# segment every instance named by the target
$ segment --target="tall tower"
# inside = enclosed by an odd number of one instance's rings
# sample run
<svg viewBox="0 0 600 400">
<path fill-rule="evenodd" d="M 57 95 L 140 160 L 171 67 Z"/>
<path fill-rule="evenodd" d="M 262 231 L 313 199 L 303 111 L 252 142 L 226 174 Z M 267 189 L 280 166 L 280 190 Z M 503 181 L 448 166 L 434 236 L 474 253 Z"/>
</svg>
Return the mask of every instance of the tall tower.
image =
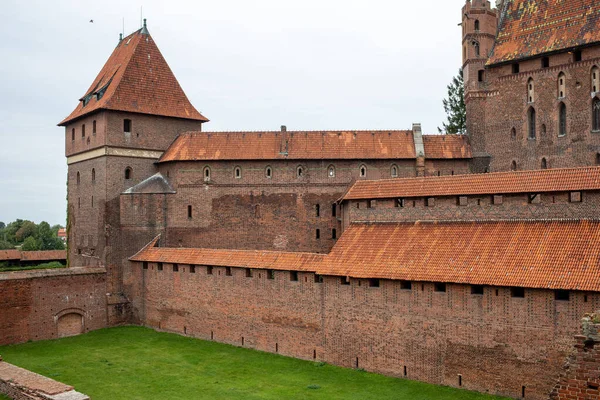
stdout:
<svg viewBox="0 0 600 400">
<path fill-rule="evenodd" d="M 179 133 L 192 130 L 199 131 L 202 123 L 209 121 L 192 106 L 149 33 L 144 19 L 143 28 L 120 40 L 114 51 L 73 112 L 58 125 L 65 127 L 65 149 L 68 167 L 68 254 L 70 266 L 94 266 L 107 268 L 107 297 L 109 325 L 127 320 L 127 300 L 123 290 L 122 263 L 138 249 L 129 249 L 121 233 L 119 194 L 155 173 L 155 162 Z"/>
<path fill-rule="evenodd" d="M 463 74 L 465 89 L 465 97 L 467 116 L 467 133 L 470 137 L 474 155 L 473 172 L 483 172 L 488 170 L 490 157 L 485 151 L 485 104 L 489 82 L 489 78 L 486 73 L 485 66 L 496 39 L 498 20 L 497 10 L 491 8 L 490 2 L 486 0 L 467 0 L 465 5 L 462 9 L 462 30 L 463 34 L 462 45 Z"/>
</svg>

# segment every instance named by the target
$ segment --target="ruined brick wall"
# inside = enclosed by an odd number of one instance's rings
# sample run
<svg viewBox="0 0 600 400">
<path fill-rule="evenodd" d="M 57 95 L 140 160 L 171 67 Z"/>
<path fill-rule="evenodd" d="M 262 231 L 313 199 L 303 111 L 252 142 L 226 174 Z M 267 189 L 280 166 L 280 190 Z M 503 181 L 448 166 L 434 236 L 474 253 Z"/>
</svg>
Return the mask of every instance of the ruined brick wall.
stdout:
<svg viewBox="0 0 600 400">
<path fill-rule="evenodd" d="M 591 71 L 594 66 L 600 66 L 600 47 L 589 47 L 582 50 L 582 62 L 573 62 L 573 53 L 562 53 L 549 56 L 549 68 L 543 68 L 541 57 L 519 63 L 520 73 L 512 73 L 512 65 L 507 65 L 486 69 L 485 100 L 473 100 L 473 105 L 467 104 L 467 117 L 470 126 L 481 124 L 480 117 L 485 114 L 485 132 L 473 131 L 477 135 L 485 135 L 485 151 L 492 155 L 491 164 L 492 171 L 506 171 L 511 169 L 511 163 L 515 161 L 519 170 L 540 169 L 545 157 L 548 168 L 557 168 L 593 165 L 597 163 L 596 155 L 600 150 L 600 133 L 592 132 L 592 103 L 594 95 L 592 86 Z M 567 132 L 565 136 L 559 136 L 559 106 L 563 102 L 567 108 Z M 529 139 L 528 134 L 528 111 L 531 106 L 536 110 L 536 139 Z M 566 91 L 563 98 L 559 98 L 558 81 L 560 73 L 565 73 Z M 527 87 L 529 78 L 533 79 L 534 91 L 533 102 L 528 102 Z M 473 144 L 478 143 L 478 139 L 474 137 Z"/>
<path fill-rule="evenodd" d="M 575 337 L 575 343 L 567 362 L 564 366 L 564 371 L 557 383 L 550 397 L 552 400 L 590 400 L 600 398 L 600 337 L 598 333 L 600 326 L 597 321 L 597 314 L 583 319 L 583 332 Z"/>
<path fill-rule="evenodd" d="M 85 332 L 106 326 L 106 285 L 104 268 L 78 268 L 72 269 L 46 270 L 6 273 L 0 274 L 0 310 L 0 344 L 11 344 L 34 340 L 41 340 L 57 338 L 61 326 L 70 329 L 65 334 L 73 333 L 75 329 L 72 322 L 76 320 L 72 314 L 78 315 L 82 323 L 81 332 Z"/>
<path fill-rule="evenodd" d="M 399 222 L 425 220 L 454 220 L 473 221 L 520 219 L 561 219 L 565 218 L 580 219 L 592 219 L 597 218 L 597 211 L 600 206 L 600 192 L 588 191 L 581 194 L 581 202 L 574 202 L 580 192 L 565 192 L 543 193 L 533 201 L 529 194 L 462 196 L 434 197 L 432 201 L 425 198 L 386 199 L 377 200 L 345 201 L 342 206 L 342 210 L 344 221 L 344 228 L 353 221 L 390 222 Z"/>
<path fill-rule="evenodd" d="M 140 263 L 134 263 L 138 312 L 142 324 L 158 329 L 305 359 L 314 359 L 352 368 L 359 368 L 390 375 L 520 398 L 524 386 L 527 399 L 546 399 L 553 387 L 572 345 L 572 337 L 578 332 L 580 316 L 597 308 L 600 302 L 598 293 L 571 292 L 569 301 L 556 300 L 554 291 L 526 289 L 524 298 L 513 298 L 509 287 L 485 287 L 483 295 L 472 294 L 470 285 L 446 284 L 446 292 L 436 292 L 433 283 L 412 282 L 411 290 L 403 289 L 399 281 L 381 280 L 379 287 L 371 287 L 368 280 L 352 279 L 349 285 L 342 285 L 340 277 L 324 277 L 323 283 L 316 283 L 312 273 L 298 273 L 299 282 L 290 281 L 290 272 L 275 270 L 275 279 L 268 279 L 266 270 L 253 270 L 253 277 L 246 277 L 245 268 L 231 268 L 231 276 L 227 276 L 225 267 L 214 267 L 210 276 L 205 266 L 196 266 L 193 274 L 188 265 L 179 265 L 179 271 L 174 273 L 172 264 L 163 264 L 160 272 L 156 263 L 149 263 L 145 271 Z"/>
<path fill-rule="evenodd" d="M 398 177 L 412 177 L 416 175 L 415 160 L 373 160 L 367 161 L 349 160 L 294 161 L 269 160 L 265 161 L 215 162 L 186 162 L 162 164 L 160 170 L 164 177 L 168 176 L 178 194 L 167 196 L 167 229 L 164 238 L 167 246 L 256 249 L 277 249 L 295 251 L 328 252 L 341 232 L 339 209 L 333 212 L 333 206 L 356 179 L 379 179 L 391 177 L 392 165 L 397 167 Z M 468 169 L 468 160 L 428 160 L 426 166 L 428 174 L 435 175 L 439 173 L 446 175 L 466 173 Z M 328 166 L 335 166 L 335 177 L 328 177 Z M 204 167 L 210 168 L 210 180 L 205 182 Z M 367 169 L 366 177 L 360 177 L 360 168 L 363 164 Z M 298 166 L 303 166 L 303 177 L 296 176 Z M 241 168 L 241 178 L 235 178 L 235 167 Z M 135 219 L 134 215 L 122 217 L 128 221 Z M 188 206 L 192 207 L 192 216 L 188 218 Z M 271 168 L 271 177 L 267 177 L 266 168 Z"/>
</svg>

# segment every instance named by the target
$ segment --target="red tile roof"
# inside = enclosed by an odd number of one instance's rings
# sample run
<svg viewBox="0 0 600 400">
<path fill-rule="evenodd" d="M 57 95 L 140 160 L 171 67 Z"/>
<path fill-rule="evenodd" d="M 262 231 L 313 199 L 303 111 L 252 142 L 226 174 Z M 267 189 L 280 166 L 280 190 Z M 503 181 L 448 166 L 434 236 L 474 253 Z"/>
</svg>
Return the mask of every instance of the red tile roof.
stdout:
<svg viewBox="0 0 600 400">
<path fill-rule="evenodd" d="M 82 99 L 90 99 L 86 106 L 82 100 L 73 112 L 58 125 L 65 125 L 74 120 L 101 109 L 114 110 L 172 117 L 203 121 L 209 121 L 194 108 L 183 91 L 170 68 L 150 35 L 145 33 L 140 30 L 123 39 L 117 46 L 108 60 Z M 104 92 L 102 96 L 98 101 L 95 94 Z"/>
<path fill-rule="evenodd" d="M 359 278 L 374 278 L 503 286 L 515 286 L 535 288 L 583 290 L 600 291 L 600 221 L 502 221 L 498 222 L 427 222 L 388 224 L 355 224 L 346 230 L 318 272 L 324 275 L 335 275 Z"/>
<path fill-rule="evenodd" d="M 161 158 L 159 162 L 207 160 L 258 160 L 291 159 L 412 159 L 416 157 L 412 131 L 324 131 L 290 132 L 271 131 L 269 132 L 189 132 L 179 136 Z M 457 135 L 443 137 L 425 138 L 426 157 L 429 158 L 427 151 L 432 153 L 431 158 L 471 158 L 471 151 L 467 138 Z"/>
<path fill-rule="evenodd" d="M 507 2 L 507 7 L 504 13 L 494 49 L 488 63 L 490 65 L 531 57 L 547 53 L 600 42 L 600 4 L 595 0 L 513 0 Z"/>
<path fill-rule="evenodd" d="M 317 266 L 326 255 L 313 253 L 301 253 L 249 250 L 205 249 L 175 248 L 167 248 L 155 247 L 158 238 L 156 238 L 139 252 L 129 259 L 133 261 L 139 261 L 172 263 L 194 265 L 223 266 L 261 269 L 315 271 Z"/>
<path fill-rule="evenodd" d="M 423 139 L 425 152 L 425 158 L 430 159 L 449 159 L 472 158 L 472 154 L 468 136 L 466 135 L 423 135 Z"/>
<path fill-rule="evenodd" d="M 66 250 L 33 251 L 21 251 L 14 249 L 16 250 L 0 250 L 0 261 L 14 260 L 29 261 L 43 261 L 62 260 L 66 260 Z"/>
<path fill-rule="evenodd" d="M 479 174 L 391 179 L 368 181 L 357 181 L 344 196 L 344 200 L 389 198 L 463 195 L 526 193 L 534 193 L 568 191 L 595 190 L 600 190 L 600 167 L 585 167 L 581 168 L 556 169 Z"/>
</svg>

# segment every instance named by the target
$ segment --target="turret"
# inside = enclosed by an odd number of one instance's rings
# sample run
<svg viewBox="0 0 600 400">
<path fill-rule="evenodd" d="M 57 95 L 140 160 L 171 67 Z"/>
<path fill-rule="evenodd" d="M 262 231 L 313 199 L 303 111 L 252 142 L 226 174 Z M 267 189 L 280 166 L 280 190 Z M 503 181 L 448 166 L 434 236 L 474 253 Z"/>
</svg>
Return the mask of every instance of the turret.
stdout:
<svg viewBox="0 0 600 400">
<path fill-rule="evenodd" d="M 463 35 L 462 46 L 463 74 L 466 91 L 481 89 L 485 80 L 485 66 L 496 37 L 498 21 L 497 10 L 491 8 L 490 2 L 486 0 L 467 0 L 465 5 L 462 9 L 462 23 Z"/>
</svg>

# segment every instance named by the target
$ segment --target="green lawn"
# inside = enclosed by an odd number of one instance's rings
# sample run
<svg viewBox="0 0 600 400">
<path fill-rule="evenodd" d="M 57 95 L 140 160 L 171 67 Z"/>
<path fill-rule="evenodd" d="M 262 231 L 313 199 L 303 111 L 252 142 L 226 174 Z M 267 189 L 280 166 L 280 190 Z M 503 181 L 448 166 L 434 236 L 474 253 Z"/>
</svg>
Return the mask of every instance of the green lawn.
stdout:
<svg viewBox="0 0 600 400">
<path fill-rule="evenodd" d="M 450 399 L 470 400 L 499 398 L 471 392 L 389 377 L 281 356 L 159 332 L 140 327 L 121 327 L 100 330 L 76 337 L 0 347 L 0 355 L 9 362 L 71 385 L 94 400 L 143 399 L 399 399 L 423 400 Z"/>
</svg>

